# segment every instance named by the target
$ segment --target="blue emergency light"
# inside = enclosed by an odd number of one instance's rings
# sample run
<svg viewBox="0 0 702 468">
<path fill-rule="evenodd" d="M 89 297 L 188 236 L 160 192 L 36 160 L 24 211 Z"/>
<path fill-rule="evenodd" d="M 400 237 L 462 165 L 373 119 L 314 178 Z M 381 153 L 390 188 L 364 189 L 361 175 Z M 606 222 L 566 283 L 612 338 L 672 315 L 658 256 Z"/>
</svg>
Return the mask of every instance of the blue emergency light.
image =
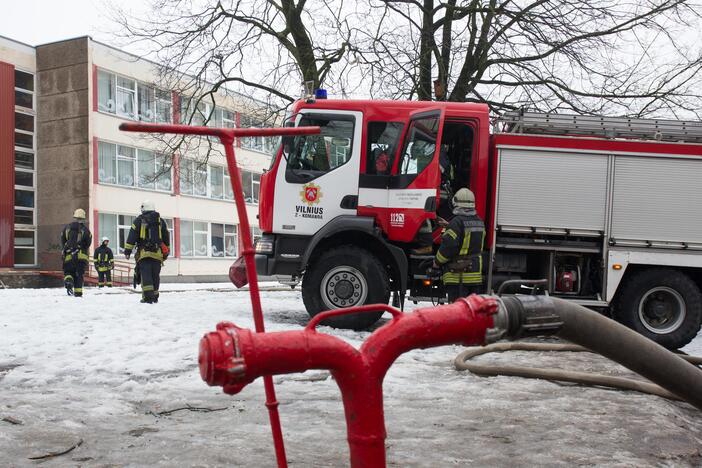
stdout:
<svg viewBox="0 0 702 468">
<path fill-rule="evenodd" d="M 327 99 L 327 91 L 328 90 L 319 88 L 315 90 L 315 98 L 318 99 Z"/>
</svg>

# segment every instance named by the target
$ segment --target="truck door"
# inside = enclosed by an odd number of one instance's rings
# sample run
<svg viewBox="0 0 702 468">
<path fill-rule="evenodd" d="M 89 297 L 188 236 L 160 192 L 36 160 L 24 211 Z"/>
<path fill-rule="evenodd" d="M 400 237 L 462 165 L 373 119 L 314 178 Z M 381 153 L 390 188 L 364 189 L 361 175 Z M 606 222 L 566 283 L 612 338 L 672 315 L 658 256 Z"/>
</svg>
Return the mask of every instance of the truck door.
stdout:
<svg viewBox="0 0 702 468">
<path fill-rule="evenodd" d="M 397 162 L 389 182 L 387 220 L 389 239 L 407 243 L 414 239 L 419 229 L 426 220 L 435 218 L 440 177 L 438 164 L 444 120 L 444 112 L 440 108 L 412 113 Z"/>
<path fill-rule="evenodd" d="M 317 110 L 302 110 L 297 119 L 296 126 L 321 126 L 321 134 L 295 137 L 278 167 L 274 197 L 273 232 L 282 234 L 313 235 L 335 217 L 346 214 L 355 215 L 358 192 L 358 179 L 361 149 L 362 113 L 353 111 Z"/>
</svg>

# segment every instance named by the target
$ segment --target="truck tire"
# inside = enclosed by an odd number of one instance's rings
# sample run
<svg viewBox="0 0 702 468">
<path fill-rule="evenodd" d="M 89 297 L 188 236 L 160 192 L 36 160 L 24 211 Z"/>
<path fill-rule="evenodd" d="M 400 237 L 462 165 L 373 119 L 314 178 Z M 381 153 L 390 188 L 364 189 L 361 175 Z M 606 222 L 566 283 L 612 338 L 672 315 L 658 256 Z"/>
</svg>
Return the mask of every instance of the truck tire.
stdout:
<svg viewBox="0 0 702 468">
<path fill-rule="evenodd" d="M 312 317 L 323 311 L 332 309 L 377 303 L 387 304 L 390 296 L 388 275 L 382 263 L 368 251 L 351 245 L 345 245 L 323 252 L 304 274 L 302 284 L 302 296 L 307 312 Z M 360 330 L 370 327 L 380 318 L 383 311 L 347 315 L 324 320 L 322 324 L 339 328 Z"/>
<path fill-rule="evenodd" d="M 636 273 L 626 281 L 616 302 L 613 317 L 630 328 L 669 349 L 678 349 L 689 343 L 699 332 L 702 321 L 702 293 L 694 281 L 684 273 L 671 269 L 650 269 Z"/>
</svg>

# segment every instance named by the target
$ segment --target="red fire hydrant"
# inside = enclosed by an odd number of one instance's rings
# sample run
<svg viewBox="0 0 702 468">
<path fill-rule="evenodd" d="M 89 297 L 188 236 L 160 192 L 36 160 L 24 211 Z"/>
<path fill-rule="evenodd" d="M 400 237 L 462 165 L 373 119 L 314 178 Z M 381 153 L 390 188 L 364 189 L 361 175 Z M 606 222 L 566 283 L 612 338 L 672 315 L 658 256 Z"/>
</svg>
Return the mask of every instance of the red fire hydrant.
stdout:
<svg viewBox="0 0 702 468">
<path fill-rule="evenodd" d="M 311 369 L 325 369 L 331 372 L 341 391 L 344 406 L 352 467 L 385 467 L 385 431 L 383 405 L 382 383 L 387 370 L 400 355 L 413 349 L 434 347 L 451 344 L 477 345 L 484 344 L 487 330 L 493 327 L 493 314 L 497 312 L 497 304 L 493 298 L 474 295 L 449 305 L 423 308 L 407 314 L 386 305 L 372 305 L 328 311 L 315 316 L 303 330 L 256 333 L 225 321 L 217 325 L 217 331 L 205 334 L 200 343 L 199 364 L 201 376 L 210 386 L 222 386 L 227 394 L 236 394 L 255 379 L 262 376 L 301 372 Z M 317 332 L 316 327 L 322 319 L 343 314 L 374 311 L 385 310 L 393 315 L 392 320 L 371 334 L 358 350 L 337 337 Z"/>
</svg>

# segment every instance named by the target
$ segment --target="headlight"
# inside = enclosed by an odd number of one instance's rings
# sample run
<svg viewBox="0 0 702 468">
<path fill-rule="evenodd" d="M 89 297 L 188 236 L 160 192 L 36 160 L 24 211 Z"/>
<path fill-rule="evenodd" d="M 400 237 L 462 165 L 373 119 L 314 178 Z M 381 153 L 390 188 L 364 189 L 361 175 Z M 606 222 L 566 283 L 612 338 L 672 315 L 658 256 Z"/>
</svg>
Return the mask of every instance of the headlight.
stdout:
<svg viewBox="0 0 702 468">
<path fill-rule="evenodd" d="M 262 237 L 256 241 L 255 248 L 255 253 L 268 254 L 272 254 L 274 247 L 274 239 L 271 237 Z"/>
</svg>

